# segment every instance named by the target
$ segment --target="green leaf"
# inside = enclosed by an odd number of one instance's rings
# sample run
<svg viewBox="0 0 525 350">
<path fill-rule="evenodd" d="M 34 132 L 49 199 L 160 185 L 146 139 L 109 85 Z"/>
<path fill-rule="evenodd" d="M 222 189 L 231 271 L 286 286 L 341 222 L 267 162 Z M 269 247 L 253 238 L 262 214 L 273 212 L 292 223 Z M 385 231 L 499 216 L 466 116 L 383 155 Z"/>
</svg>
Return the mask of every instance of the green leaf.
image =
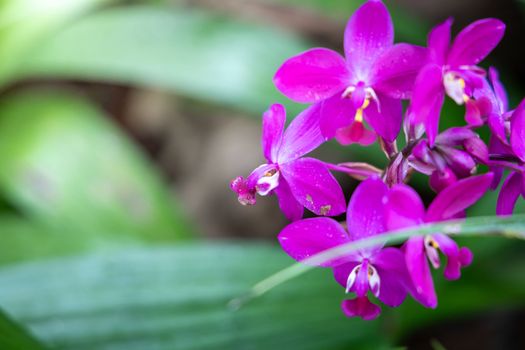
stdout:
<svg viewBox="0 0 525 350">
<path fill-rule="evenodd" d="M 281 285 L 328 261 L 341 258 L 349 254 L 355 253 L 359 250 L 386 243 L 393 244 L 401 243 L 413 236 L 422 236 L 439 232 L 443 234 L 468 236 L 473 235 L 499 235 L 510 238 L 519 238 L 525 240 L 525 214 L 508 217 L 473 217 L 462 220 L 454 220 L 428 224 L 406 229 L 388 232 L 383 234 L 364 239 L 343 244 L 314 255 L 274 274 L 254 285 L 250 292 L 237 300 L 240 305 L 260 296 Z"/>
<path fill-rule="evenodd" d="M 0 65 L 0 84 L 4 83 L 8 80 L 13 77 L 23 57 L 33 48 L 39 45 L 41 41 L 61 27 L 65 23 L 96 6 L 101 4 L 110 2 L 112 0 L 81 0 L 69 1 L 15 0 L 3 0 L 0 4 L 0 57 L 2 57 Z"/>
<path fill-rule="evenodd" d="M 303 41 L 296 37 L 273 29 L 235 21 L 203 12 L 158 6 L 129 6 L 98 11 L 71 24 L 44 42 L 20 63 L 19 77 L 44 76 L 106 81 L 160 87 L 191 97 L 236 107 L 260 115 L 271 103 L 281 101 L 292 107 L 291 114 L 297 113 L 299 108 L 284 99 L 273 86 L 272 77 L 279 65 L 287 58 L 307 48 Z"/>
<path fill-rule="evenodd" d="M 338 305 L 344 297 L 344 290 L 334 282 L 330 272 L 320 270 L 290 284 L 265 298 L 239 309 L 227 305 L 229 301 L 263 276 L 288 264 L 290 259 L 277 248 L 263 245 L 233 244 L 195 245 L 124 250 L 107 254 L 100 254 L 21 265 L 0 269 L 0 298 L 4 307 L 38 336 L 56 349 L 199 349 L 340 349 L 344 348 L 377 349 L 385 341 L 379 329 L 381 321 L 367 322 L 345 318 Z"/>
<path fill-rule="evenodd" d="M 46 348 L 40 343 L 22 327 L 13 321 L 0 310 L 0 348 L 3 350 L 45 350 Z"/>
<path fill-rule="evenodd" d="M 99 110 L 83 99 L 70 93 L 35 90 L 8 96 L 0 100 L 0 189 L 12 204 L 32 220 L 37 220 L 51 226 L 62 235 L 86 236 L 98 232 L 97 236 L 111 237 L 120 235 L 120 239 L 169 240 L 187 236 L 190 230 L 178 209 L 170 198 L 166 187 L 138 149 Z"/>
</svg>

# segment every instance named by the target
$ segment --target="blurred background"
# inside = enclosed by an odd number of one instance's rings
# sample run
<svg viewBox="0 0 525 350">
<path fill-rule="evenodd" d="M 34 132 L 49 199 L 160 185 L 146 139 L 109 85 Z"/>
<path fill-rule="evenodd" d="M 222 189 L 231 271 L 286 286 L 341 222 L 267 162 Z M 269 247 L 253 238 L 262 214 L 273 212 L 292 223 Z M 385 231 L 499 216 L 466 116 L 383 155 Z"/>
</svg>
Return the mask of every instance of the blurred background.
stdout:
<svg viewBox="0 0 525 350">
<path fill-rule="evenodd" d="M 475 260 L 459 282 L 451 283 L 436 275 L 440 306 L 430 311 L 409 300 L 398 310 L 385 310 L 381 318 L 372 322 L 346 319 L 338 309 L 345 292 L 333 280 L 329 271 L 313 271 L 236 310 L 227 306 L 229 300 L 245 293 L 251 285 L 294 262 L 278 249 L 275 236 L 286 223 L 273 197 L 259 199 L 255 207 L 241 207 L 229 187 L 230 179 L 248 173 L 263 162 L 260 146 L 261 113 L 273 102 L 284 103 L 291 118 L 304 107 L 288 102 L 272 85 L 273 74 L 285 59 L 315 45 L 341 50 L 344 27 L 349 16 L 363 2 L 355 0 L 135 0 L 1 0 L 0 7 L 0 308 L 5 311 L 5 325 L 17 321 L 35 337 L 20 341 L 15 349 L 40 349 L 35 338 L 50 349 L 360 349 L 525 349 L 525 244 L 497 237 L 461 239 L 475 252 Z M 429 28 L 452 15 L 455 19 L 454 32 L 477 18 L 498 17 L 508 25 L 505 38 L 483 66 L 497 65 L 514 107 L 525 92 L 524 40 L 525 28 L 525 3 L 520 0 L 399 0 L 385 1 L 393 16 L 397 40 L 424 45 Z M 314 152 L 317 157 L 331 162 L 366 161 L 383 168 L 387 162 L 378 148 L 340 147 L 330 142 Z M 442 127 L 464 124 L 462 109 L 447 103 Z M 494 215 L 496 193 L 489 194 L 469 212 L 473 215 Z M 429 201 L 432 197 L 424 177 L 414 177 L 413 184 Z M 356 183 L 345 176 L 339 178 L 349 196 Z M 516 212 L 525 212 L 525 201 L 520 201 Z"/>
</svg>

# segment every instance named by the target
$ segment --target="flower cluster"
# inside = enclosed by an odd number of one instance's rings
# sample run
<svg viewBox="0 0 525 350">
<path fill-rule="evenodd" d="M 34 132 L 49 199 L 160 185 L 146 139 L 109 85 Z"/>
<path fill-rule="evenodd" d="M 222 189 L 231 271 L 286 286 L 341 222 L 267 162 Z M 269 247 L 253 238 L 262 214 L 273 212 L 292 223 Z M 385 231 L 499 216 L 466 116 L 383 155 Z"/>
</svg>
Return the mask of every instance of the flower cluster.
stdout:
<svg viewBox="0 0 525 350">
<path fill-rule="evenodd" d="M 396 230 L 433 222 L 464 218 L 466 209 L 479 200 L 487 190 L 498 188 L 505 169 L 511 171 L 501 187 L 497 205 L 497 215 L 510 215 L 519 196 L 525 196 L 525 100 L 513 111 L 509 109 L 505 91 L 494 68 L 487 71 L 478 65 L 497 45 L 503 37 L 505 26 L 500 20 L 490 18 L 476 21 L 465 28 L 451 41 L 452 20 L 448 19 L 429 32 L 427 47 L 394 42 L 393 24 L 388 10 L 380 0 L 368 0 L 350 18 L 344 34 L 344 56 L 326 48 L 314 48 L 286 60 L 275 74 L 274 84 L 289 99 L 309 106 L 285 128 L 286 114 L 283 105 L 273 104 L 263 116 L 262 147 L 266 163 L 256 168 L 247 178 L 239 177 L 232 181 L 231 187 L 243 205 L 255 204 L 257 196 L 276 194 L 281 210 L 291 223 L 280 232 L 278 239 L 284 251 L 298 262 L 339 245 Z M 447 235 L 436 233 L 431 235 L 411 237 L 400 247 L 387 247 L 381 244 L 319 264 L 333 269 L 335 280 L 353 297 L 341 303 L 346 316 L 373 319 L 379 315 L 380 307 L 368 298 L 374 296 L 387 306 L 396 307 L 409 295 L 426 307 L 438 306 L 430 268 L 440 268 L 440 253 L 446 257 L 444 277 L 451 280 L 460 278 L 461 269 L 472 262 L 473 256 L 468 248 L 459 246 Z M 333 137 L 342 145 L 356 143 L 366 146 L 378 141 L 389 160 L 384 170 L 365 163 L 332 164 L 304 156 Z M 464 105 L 465 124 L 439 132 L 439 123 L 442 107 L 447 96 L 458 105 Z M 413 172 L 428 175 L 430 186 L 437 194 L 427 209 L 417 192 L 407 184 Z M 340 171 L 362 181 L 353 193 L 347 207 L 344 193 L 331 171 Z M 477 135 L 478 128 L 488 128 L 491 134 L 488 145 Z M 303 219 L 304 207 L 320 217 Z M 332 218 L 346 211 L 346 223 L 342 224 Z M 403 129 L 404 147 L 398 151 L 397 140 Z M 478 174 L 478 165 L 488 166 L 489 173 Z"/>
</svg>

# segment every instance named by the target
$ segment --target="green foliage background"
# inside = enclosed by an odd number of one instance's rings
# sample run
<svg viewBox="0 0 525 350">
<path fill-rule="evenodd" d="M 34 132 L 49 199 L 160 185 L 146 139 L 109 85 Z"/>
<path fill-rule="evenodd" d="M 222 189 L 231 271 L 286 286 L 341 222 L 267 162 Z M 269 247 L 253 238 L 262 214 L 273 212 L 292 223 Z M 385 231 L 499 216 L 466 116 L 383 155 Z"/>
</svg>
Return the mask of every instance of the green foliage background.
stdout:
<svg viewBox="0 0 525 350">
<path fill-rule="evenodd" d="M 18 86 L 23 82 L 41 79 L 92 81 L 161 89 L 189 99 L 239 111 L 257 118 L 270 102 L 284 102 L 293 117 L 301 108 L 277 94 L 270 78 L 284 59 L 314 45 L 309 39 L 285 29 L 239 19 L 176 1 L 132 1 L 84 0 L 68 1 L 4 0 L 0 2 L 0 272 L 0 306 L 7 314 L 0 317 L 0 349 L 261 349 L 276 348 L 299 349 L 386 349 L 425 326 L 494 309 L 524 307 L 525 285 L 522 277 L 525 266 L 522 242 L 498 237 L 464 239 L 476 255 L 476 267 L 466 270 L 463 279 L 453 285 L 439 280 L 440 308 L 428 311 L 410 301 L 398 310 L 387 310 L 381 319 L 368 323 L 344 318 L 338 307 L 344 295 L 327 271 L 315 271 L 282 286 L 237 310 L 227 305 L 230 300 L 248 291 L 253 284 L 293 262 L 274 245 L 260 242 L 202 242 L 192 222 L 184 215 L 184 204 L 169 194 L 165 181 L 142 152 L 110 119 L 105 111 L 80 94 L 70 90 Z M 283 0 L 283 4 L 322 13 L 335 21 L 344 21 L 361 1 Z M 402 9 L 390 4 L 399 39 L 423 44 L 430 25 L 407 16 Z M 490 194 L 470 212 L 474 215 L 493 215 L 495 194 Z M 380 151 L 351 148 L 350 154 L 381 163 Z M 457 113 L 452 105 L 444 113 Z M 514 101 L 519 90 L 510 91 Z"/>
</svg>

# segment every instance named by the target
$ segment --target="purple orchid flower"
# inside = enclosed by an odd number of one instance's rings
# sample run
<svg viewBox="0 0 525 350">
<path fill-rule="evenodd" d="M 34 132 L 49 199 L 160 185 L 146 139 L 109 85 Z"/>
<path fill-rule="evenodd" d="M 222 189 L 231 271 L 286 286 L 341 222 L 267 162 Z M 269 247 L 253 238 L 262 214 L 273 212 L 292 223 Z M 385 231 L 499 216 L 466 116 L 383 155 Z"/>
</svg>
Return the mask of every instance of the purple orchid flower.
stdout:
<svg viewBox="0 0 525 350">
<path fill-rule="evenodd" d="M 422 202 L 417 192 L 407 185 L 399 184 L 392 187 L 387 196 L 387 202 L 385 212 L 388 230 L 393 230 L 405 228 L 427 223 L 462 217 L 465 209 L 478 201 L 489 187 L 493 175 L 490 173 L 482 175 L 474 176 L 458 181 L 439 193 L 426 211 Z M 460 268 L 470 265 L 472 258 L 472 254 L 468 248 L 459 248 L 451 238 L 445 235 L 437 233 L 423 237 L 419 236 L 410 238 L 403 247 L 405 254 L 406 264 L 414 287 L 412 291 L 414 298 L 427 307 L 433 308 L 437 306 L 437 299 L 427 258 L 435 269 L 440 266 L 439 249 L 448 258 L 444 273 L 445 278 L 452 280 L 460 278 Z"/>
<path fill-rule="evenodd" d="M 321 105 L 320 126 L 322 133 L 327 139 L 334 137 L 342 144 L 358 143 L 368 145 L 374 142 L 376 137 L 375 133 L 363 127 L 363 119 L 384 139 L 391 143 L 397 137 L 402 123 L 402 100 L 410 97 L 416 75 L 426 59 L 426 48 L 407 44 L 394 44 L 394 34 L 392 20 L 386 7 L 380 0 L 369 0 L 352 15 L 345 30 L 344 47 L 346 60 L 337 52 L 323 48 L 314 48 L 289 59 L 280 67 L 274 78 L 275 85 L 287 97 L 299 103 L 316 103 Z"/>
<path fill-rule="evenodd" d="M 283 250 L 295 260 L 302 261 L 318 253 L 337 246 L 383 233 L 385 229 L 384 203 L 389 189 L 379 178 L 375 177 L 366 180 L 357 187 L 350 201 L 347 212 L 347 222 L 348 234 L 338 221 L 327 218 L 314 218 L 294 222 L 281 231 L 278 238 Z M 386 305 L 393 307 L 399 306 L 405 298 L 410 284 L 403 253 L 398 249 L 379 245 L 371 248 L 364 249 L 341 258 L 330 260 L 318 266 L 333 268 L 334 276 L 337 282 L 343 286 L 347 293 L 354 293 L 356 298 L 343 301 L 342 306 L 343 312 L 349 317 L 360 317 L 366 320 L 376 319 L 380 312 L 380 307 L 370 302 L 367 295 L 369 291 Z"/>
<path fill-rule="evenodd" d="M 512 214 L 516 203 L 520 195 L 525 198 L 525 98 L 514 111 L 500 116 L 493 114 L 489 117 L 489 125 L 493 134 L 491 139 L 490 148 L 491 154 L 499 159 L 491 161 L 491 167 L 496 173 L 497 180 L 493 182 L 493 188 L 497 187 L 502 176 L 504 167 L 510 169 L 510 173 L 501 188 L 497 203 L 496 212 L 500 216 Z"/>
<path fill-rule="evenodd" d="M 488 148 L 485 144 L 475 132 L 465 127 L 453 127 L 439 134 L 436 138 L 434 145 L 430 146 L 428 141 L 423 139 L 418 142 L 412 150 L 411 154 L 408 158 L 410 166 L 422 173 L 430 176 L 430 185 L 437 193 L 460 179 L 473 175 L 476 171 L 478 163 L 487 164 L 489 160 Z"/>
<path fill-rule="evenodd" d="M 319 107 L 315 106 L 308 108 L 296 117 L 285 131 L 286 111 L 282 105 L 274 104 L 263 114 L 262 149 L 267 162 L 257 168 L 245 179 L 239 176 L 231 182 L 231 189 L 237 193 L 239 202 L 244 205 L 253 205 L 256 201 L 255 197 L 256 193 L 263 196 L 273 193 L 277 195 L 280 208 L 288 219 L 293 221 L 301 218 L 305 207 L 318 215 L 337 215 L 345 211 L 345 200 L 343 192 L 338 183 L 324 163 L 316 159 L 300 157 L 320 146 L 324 141 L 319 129 L 318 120 Z"/>
<path fill-rule="evenodd" d="M 429 63 L 423 67 L 416 80 L 410 110 L 416 124 L 424 124 L 430 145 L 432 145 L 438 132 L 439 117 L 444 100 L 445 93 L 459 105 L 466 103 L 469 109 L 471 97 L 475 89 L 481 88 L 483 84 L 484 70 L 476 65 L 481 61 L 495 48 L 502 38 L 505 30 L 504 23 L 496 19 L 489 18 L 476 21 L 465 28 L 457 35 L 454 41 L 450 47 L 450 36 L 452 19 L 448 19 L 433 29 L 428 37 Z M 476 123 L 475 118 L 467 110 L 467 122 Z"/>
</svg>

